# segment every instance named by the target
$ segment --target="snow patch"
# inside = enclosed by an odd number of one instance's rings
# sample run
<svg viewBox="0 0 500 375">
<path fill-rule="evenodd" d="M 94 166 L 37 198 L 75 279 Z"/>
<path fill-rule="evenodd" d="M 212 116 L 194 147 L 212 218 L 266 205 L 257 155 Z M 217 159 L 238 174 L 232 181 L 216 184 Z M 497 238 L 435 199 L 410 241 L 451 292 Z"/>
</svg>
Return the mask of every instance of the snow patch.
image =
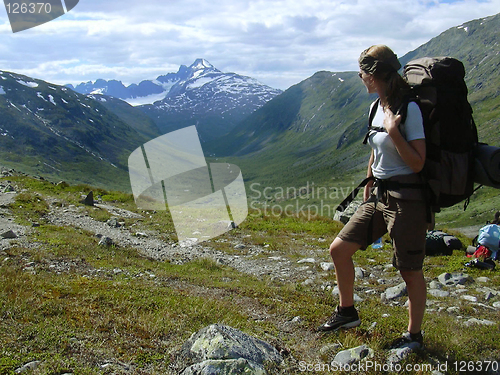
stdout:
<svg viewBox="0 0 500 375">
<path fill-rule="evenodd" d="M 20 84 L 26 86 L 26 87 L 35 88 L 39 86 L 38 83 L 30 81 L 31 82 L 27 82 L 22 80 L 15 80 Z"/>
<path fill-rule="evenodd" d="M 6 93 L 3 88 L 4 87 L 0 86 L 0 95 L 5 95 Z"/>
<path fill-rule="evenodd" d="M 160 101 L 164 99 L 168 93 L 168 90 L 158 94 L 153 94 L 146 96 L 133 98 L 123 99 L 124 101 L 133 106 L 136 106 L 148 104 L 152 104 L 158 101 Z"/>
<path fill-rule="evenodd" d="M 37 92 L 37 97 L 38 97 L 45 101 L 46 103 L 47 101 L 43 96 L 41 93 L 42 92 Z"/>
<path fill-rule="evenodd" d="M 168 81 L 166 82 L 161 82 L 157 80 L 153 80 L 152 83 L 163 88 L 166 92 L 169 92 L 170 90 L 179 80 Z"/>
<path fill-rule="evenodd" d="M 53 96 L 52 95 L 48 95 L 49 99 L 52 104 L 56 106 L 56 103 Z"/>
<path fill-rule="evenodd" d="M 9 104 L 20 112 L 22 112 L 16 105 L 11 102 L 9 102 Z"/>
<path fill-rule="evenodd" d="M 104 95 L 107 90 L 106 88 L 99 88 L 94 90 L 89 94 L 94 95 Z"/>
<path fill-rule="evenodd" d="M 198 77 L 204 73 L 204 71 L 202 70 L 198 70 L 196 71 L 192 74 L 192 78 L 194 79 Z"/>
<path fill-rule="evenodd" d="M 192 89 L 201 87 L 208 83 L 213 81 L 215 79 L 213 78 L 201 78 L 199 79 L 198 79 L 194 82 L 187 85 L 186 89 Z"/>
</svg>

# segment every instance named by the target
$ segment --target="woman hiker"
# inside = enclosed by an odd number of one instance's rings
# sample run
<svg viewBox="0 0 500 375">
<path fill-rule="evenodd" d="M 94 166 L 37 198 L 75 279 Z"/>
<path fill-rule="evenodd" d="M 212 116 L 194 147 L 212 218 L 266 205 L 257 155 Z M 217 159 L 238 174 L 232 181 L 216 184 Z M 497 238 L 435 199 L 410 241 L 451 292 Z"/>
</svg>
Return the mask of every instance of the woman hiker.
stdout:
<svg viewBox="0 0 500 375">
<path fill-rule="evenodd" d="M 364 202 L 341 231 L 330 246 L 330 254 L 334 263 L 340 299 L 337 309 L 327 321 L 319 327 L 319 331 L 332 331 L 342 328 L 357 327 L 361 322 L 354 304 L 354 284 L 355 276 L 352 256 L 359 249 L 363 249 L 388 232 L 393 241 L 393 265 L 400 273 L 407 286 L 409 305 L 409 320 L 407 331 L 399 338 L 393 342 L 392 347 L 396 347 L 410 343 L 416 343 L 413 347 L 422 348 L 423 344 L 421 329 L 426 303 L 426 286 L 422 269 L 425 252 L 425 241 L 427 226 L 426 206 L 423 188 L 416 188 L 421 182 L 418 174 L 423 168 L 426 155 L 425 137 L 421 112 L 416 103 L 405 101 L 410 88 L 397 71 L 402 67 L 394 53 L 388 46 L 376 45 L 365 50 L 359 58 L 360 76 L 368 92 L 378 94 L 378 100 L 372 104 L 372 109 L 376 111 L 371 125 L 378 130 L 370 130 L 367 137 L 372 149 L 366 176 L 375 178 L 364 187 Z M 405 123 L 400 125 L 401 115 L 397 114 L 402 105 L 407 105 L 407 113 Z M 413 185 L 412 187 L 396 187 L 398 183 Z"/>
</svg>

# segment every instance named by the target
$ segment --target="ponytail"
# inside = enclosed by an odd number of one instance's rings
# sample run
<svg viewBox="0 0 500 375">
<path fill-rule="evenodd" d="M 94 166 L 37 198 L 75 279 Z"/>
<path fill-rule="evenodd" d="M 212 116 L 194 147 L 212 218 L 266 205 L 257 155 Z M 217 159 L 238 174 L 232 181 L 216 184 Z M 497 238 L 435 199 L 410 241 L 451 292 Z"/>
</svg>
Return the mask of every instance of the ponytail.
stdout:
<svg viewBox="0 0 500 375">
<path fill-rule="evenodd" d="M 401 76 L 396 70 L 392 72 L 388 73 L 384 80 L 387 82 L 387 89 L 386 93 L 387 97 L 387 101 L 390 109 L 395 112 L 399 109 L 405 96 L 409 95 L 410 87 L 408 84 Z"/>
</svg>

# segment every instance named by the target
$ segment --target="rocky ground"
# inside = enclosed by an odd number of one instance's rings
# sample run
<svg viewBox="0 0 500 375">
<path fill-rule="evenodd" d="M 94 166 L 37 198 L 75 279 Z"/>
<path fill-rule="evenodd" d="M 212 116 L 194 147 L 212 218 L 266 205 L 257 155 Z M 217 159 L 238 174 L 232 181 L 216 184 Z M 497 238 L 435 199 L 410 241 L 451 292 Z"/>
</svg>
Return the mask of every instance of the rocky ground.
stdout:
<svg viewBox="0 0 500 375">
<path fill-rule="evenodd" d="M 269 276 L 273 279 L 301 283 L 306 287 L 319 288 L 338 294 L 332 277 L 333 264 L 325 260 L 329 239 L 317 239 L 325 245 L 317 248 L 305 248 L 298 260 L 281 253 L 270 254 L 270 250 L 263 246 L 249 245 L 241 235 L 229 236 L 233 248 L 241 251 L 230 254 L 215 249 L 210 243 L 192 244 L 179 244 L 162 240 L 161 233 L 152 231 L 142 232 L 137 225 L 123 225 L 124 219 L 142 219 L 140 214 L 122 209 L 110 204 L 96 203 L 92 209 L 108 211 L 113 217 L 107 222 L 98 221 L 89 216 L 84 205 L 65 205 L 53 198 L 44 197 L 51 210 L 45 220 L 54 225 L 76 227 L 95 234 L 96 242 L 103 246 L 115 245 L 135 248 L 141 254 L 150 258 L 180 264 L 199 258 L 211 258 L 220 263 L 234 268 L 242 272 L 258 276 Z M 498 330 L 498 322 L 469 316 L 460 316 L 458 308 L 452 306 L 445 299 L 466 301 L 470 306 L 500 312 L 500 291 L 489 287 L 489 278 L 485 276 L 473 279 L 465 273 L 449 274 L 442 273 L 438 279 L 428 279 L 429 299 L 427 313 L 444 312 L 454 315 L 466 325 L 490 325 Z M 397 305 L 407 290 L 400 277 L 394 275 L 392 264 L 369 267 L 356 267 L 356 300 L 361 301 L 368 298 L 378 297 L 384 303 Z M 28 235 L 34 230 L 32 226 L 22 226 L 15 222 L 9 209 L 19 191 L 14 186 L 3 180 L 0 185 L 0 251 L 6 256 L 6 252 L 13 242 L 29 248 L 37 245 L 28 241 Z M 102 270 L 94 269 L 84 262 L 66 260 L 45 265 L 28 262 L 25 267 L 34 271 L 40 266 L 57 272 L 62 272 L 70 270 L 92 277 L 98 277 Z M 264 308 L 246 298 L 241 300 L 242 306 L 256 319 L 267 319 L 271 318 Z M 284 332 L 289 331 L 294 324 L 300 324 L 300 316 L 290 322 L 278 322 Z M 202 295 L 208 292 L 199 287 L 193 289 L 193 293 Z M 477 228 L 467 228 L 462 230 L 469 235 L 477 232 Z M 314 332 L 304 332 L 304 339 L 312 339 Z M 115 273 L 125 272 L 121 270 L 114 270 Z M 373 285 L 381 286 L 374 289 Z"/>
</svg>

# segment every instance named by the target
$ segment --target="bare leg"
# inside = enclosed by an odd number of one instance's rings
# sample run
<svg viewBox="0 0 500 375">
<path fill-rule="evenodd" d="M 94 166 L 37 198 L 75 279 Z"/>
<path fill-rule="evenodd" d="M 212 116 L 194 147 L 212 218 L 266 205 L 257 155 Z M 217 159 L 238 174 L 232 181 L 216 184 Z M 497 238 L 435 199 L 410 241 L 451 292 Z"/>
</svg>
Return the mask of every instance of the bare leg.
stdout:
<svg viewBox="0 0 500 375">
<path fill-rule="evenodd" d="M 427 297 L 426 285 L 422 270 L 418 270 L 416 271 L 402 271 L 400 272 L 406 284 L 409 298 L 409 318 L 408 331 L 411 333 L 416 333 L 420 332 L 426 305 L 426 295 Z"/>
<path fill-rule="evenodd" d="M 354 280 L 355 278 L 354 267 L 352 259 L 353 254 L 360 248 L 360 245 L 350 242 L 345 241 L 337 237 L 332 243 L 330 247 L 330 254 L 335 266 L 337 282 L 339 290 L 340 304 L 341 307 L 348 307 L 354 305 Z"/>
</svg>

